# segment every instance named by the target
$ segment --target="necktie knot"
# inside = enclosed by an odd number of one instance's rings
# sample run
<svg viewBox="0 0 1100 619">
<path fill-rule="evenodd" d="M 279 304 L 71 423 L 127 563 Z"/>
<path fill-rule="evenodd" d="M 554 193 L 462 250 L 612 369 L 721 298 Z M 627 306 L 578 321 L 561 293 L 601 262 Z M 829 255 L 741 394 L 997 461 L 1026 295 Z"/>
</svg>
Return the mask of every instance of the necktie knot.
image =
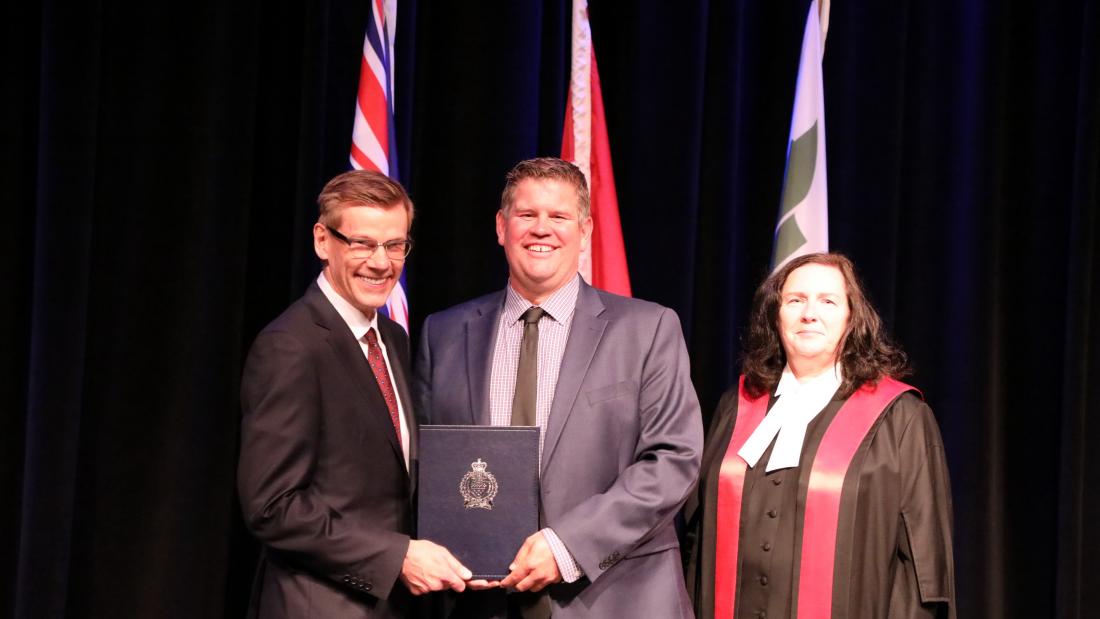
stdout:
<svg viewBox="0 0 1100 619">
<path fill-rule="evenodd" d="M 376 331 L 372 328 L 367 331 L 365 338 L 366 337 L 367 342 L 370 347 L 375 347 L 378 343 Z"/>
<path fill-rule="evenodd" d="M 528 325 L 538 323 L 542 316 L 546 314 L 545 310 L 537 306 L 533 306 L 529 308 L 522 314 L 521 319 Z"/>
</svg>

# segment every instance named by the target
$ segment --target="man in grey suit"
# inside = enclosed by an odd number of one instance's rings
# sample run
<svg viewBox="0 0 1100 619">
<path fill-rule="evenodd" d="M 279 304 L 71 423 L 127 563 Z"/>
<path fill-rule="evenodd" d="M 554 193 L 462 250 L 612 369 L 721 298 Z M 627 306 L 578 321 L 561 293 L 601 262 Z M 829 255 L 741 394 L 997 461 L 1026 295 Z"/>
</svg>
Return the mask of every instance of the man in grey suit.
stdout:
<svg viewBox="0 0 1100 619">
<path fill-rule="evenodd" d="M 544 528 L 530 536 L 517 551 L 509 576 L 498 583 L 471 582 L 471 590 L 455 597 L 452 617 L 544 616 L 550 611 L 555 618 L 633 616 L 673 618 L 693 615 L 684 585 L 673 519 L 696 481 L 703 441 L 700 412 L 679 321 L 673 311 L 655 304 L 611 294 L 589 287 L 578 275 L 579 259 L 592 234 L 588 188 L 581 170 L 560 159 L 543 158 L 521 162 L 509 173 L 496 220 L 496 232 L 510 268 L 507 288 L 428 317 L 423 326 L 416 367 L 415 396 L 422 424 L 538 425 L 541 430 L 541 504 Z"/>
</svg>

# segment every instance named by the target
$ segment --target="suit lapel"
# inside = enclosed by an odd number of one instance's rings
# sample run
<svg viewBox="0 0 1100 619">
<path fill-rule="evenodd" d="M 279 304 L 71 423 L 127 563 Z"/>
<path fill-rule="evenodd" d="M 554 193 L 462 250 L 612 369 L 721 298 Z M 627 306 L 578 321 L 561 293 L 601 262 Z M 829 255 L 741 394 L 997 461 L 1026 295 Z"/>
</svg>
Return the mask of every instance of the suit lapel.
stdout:
<svg viewBox="0 0 1100 619">
<path fill-rule="evenodd" d="M 497 325 L 499 321 L 503 296 L 503 292 L 499 295 L 494 295 L 484 304 L 477 308 L 476 313 L 466 325 L 466 341 L 468 388 L 470 396 L 470 424 L 479 425 L 491 425 L 491 414 L 488 389 L 492 365 L 492 357 Z"/>
<path fill-rule="evenodd" d="M 384 399 L 359 343 L 354 337 L 347 325 L 320 290 L 315 282 L 307 292 L 306 298 L 313 309 L 316 323 L 327 331 L 327 341 L 341 365 L 348 373 L 352 382 L 363 396 L 366 411 L 364 415 L 387 439 L 397 457 L 404 462 L 404 457 L 392 425 Z M 383 419 L 386 431 L 377 427 Z"/>
<path fill-rule="evenodd" d="M 558 379 L 548 419 L 544 444 L 541 469 L 545 470 L 546 464 L 552 456 L 565 424 L 573 409 L 584 379 L 609 321 L 600 316 L 605 309 L 595 290 L 581 281 L 577 304 L 564 353 L 561 362 Z"/>
</svg>

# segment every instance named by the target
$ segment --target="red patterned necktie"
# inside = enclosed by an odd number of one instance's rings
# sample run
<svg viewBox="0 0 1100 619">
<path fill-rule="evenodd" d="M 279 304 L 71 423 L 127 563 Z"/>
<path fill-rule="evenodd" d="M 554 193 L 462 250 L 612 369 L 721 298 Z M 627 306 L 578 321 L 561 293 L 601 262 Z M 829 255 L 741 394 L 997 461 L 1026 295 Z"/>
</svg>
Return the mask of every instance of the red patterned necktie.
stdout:
<svg viewBox="0 0 1100 619">
<path fill-rule="evenodd" d="M 397 400 L 378 341 L 376 332 L 373 328 L 367 331 L 366 338 L 368 345 L 368 352 L 367 359 L 387 406 L 397 437 L 399 446 L 401 442 L 401 437 L 398 405 Z"/>
</svg>

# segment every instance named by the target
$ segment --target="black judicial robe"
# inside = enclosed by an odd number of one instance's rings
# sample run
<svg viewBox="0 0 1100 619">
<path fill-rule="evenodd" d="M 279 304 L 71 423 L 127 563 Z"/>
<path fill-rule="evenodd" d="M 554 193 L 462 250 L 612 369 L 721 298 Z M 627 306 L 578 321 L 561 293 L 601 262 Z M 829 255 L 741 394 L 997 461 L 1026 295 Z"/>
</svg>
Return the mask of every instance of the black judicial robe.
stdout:
<svg viewBox="0 0 1100 619">
<path fill-rule="evenodd" d="M 951 496 L 942 440 L 931 409 L 915 394 L 907 391 L 887 406 L 860 444 L 844 478 L 838 523 L 831 616 L 835 618 L 955 618 Z M 765 473 L 772 446 L 746 474 L 742 499 L 736 617 L 796 617 L 801 542 L 809 474 L 822 437 L 846 400 L 835 398 L 808 425 L 799 466 Z M 718 475 L 736 422 L 738 395 L 736 386 L 723 395 L 708 433 L 699 485 L 684 507 L 687 529 L 685 570 L 688 590 L 693 597 L 696 614 L 700 619 L 714 617 L 714 593 Z"/>
</svg>

